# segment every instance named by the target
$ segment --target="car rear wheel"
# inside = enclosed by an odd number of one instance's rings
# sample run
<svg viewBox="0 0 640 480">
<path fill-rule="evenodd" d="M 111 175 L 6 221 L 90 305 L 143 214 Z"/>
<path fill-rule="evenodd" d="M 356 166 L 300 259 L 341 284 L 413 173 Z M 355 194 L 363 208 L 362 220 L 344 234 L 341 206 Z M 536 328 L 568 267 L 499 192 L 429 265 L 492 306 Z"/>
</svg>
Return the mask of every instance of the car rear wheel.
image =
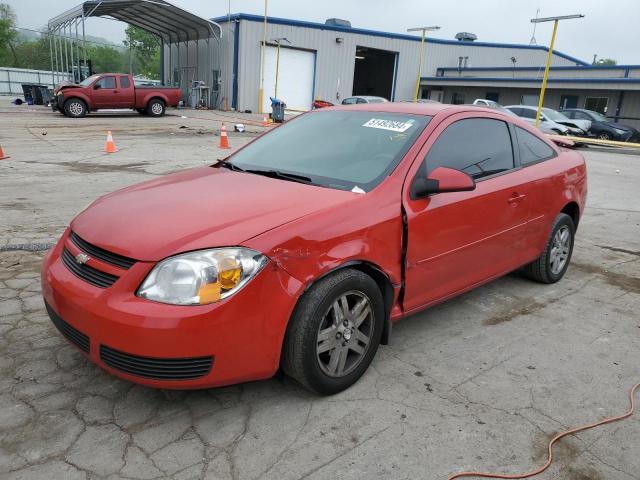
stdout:
<svg viewBox="0 0 640 480">
<path fill-rule="evenodd" d="M 76 99 L 70 99 L 65 102 L 64 107 L 64 112 L 66 116 L 74 118 L 79 118 L 84 117 L 87 113 L 87 109 L 86 105 L 82 100 Z"/>
<path fill-rule="evenodd" d="M 561 213 L 555 220 L 548 243 L 539 258 L 524 267 L 525 274 L 532 279 L 542 283 L 550 284 L 559 281 L 564 275 L 569 265 L 573 249 L 575 234 L 575 226 L 573 221 L 569 215 Z"/>
<path fill-rule="evenodd" d="M 598 139 L 603 140 L 611 140 L 611 138 L 612 138 L 610 134 L 606 132 L 600 132 L 602 133 L 598 134 Z"/>
<path fill-rule="evenodd" d="M 321 394 L 334 394 L 351 386 L 363 375 L 375 355 L 381 339 L 384 319 L 384 303 L 380 289 L 372 278 L 357 270 L 345 269 L 321 280 L 303 295 L 293 314 L 286 332 L 281 361 L 283 371 L 306 388 Z"/>
<path fill-rule="evenodd" d="M 160 117 L 164 115 L 166 109 L 165 105 L 163 101 L 158 99 L 152 99 L 149 103 L 147 107 L 147 113 L 151 116 L 156 117 Z"/>
</svg>

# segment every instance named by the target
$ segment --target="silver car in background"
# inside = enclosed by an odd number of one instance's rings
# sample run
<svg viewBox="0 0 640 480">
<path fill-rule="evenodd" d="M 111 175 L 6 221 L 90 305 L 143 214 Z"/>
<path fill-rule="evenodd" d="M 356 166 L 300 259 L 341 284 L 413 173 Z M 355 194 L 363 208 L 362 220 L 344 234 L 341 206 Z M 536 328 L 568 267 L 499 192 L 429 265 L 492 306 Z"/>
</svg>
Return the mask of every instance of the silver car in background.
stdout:
<svg viewBox="0 0 640 480">
<path fill-rule="evenodd" d="M 587 136 L 591 125 L 591 121 L 570 119 L 561 113 L 549 108 L 542 108 L 540 119 L 539 128 L 544 132 L 550 134 Z M 529 123 L 535 124 L 537 107 L 524 105 L 513 105 L 505 107 Z"/>
<path fill-rule="evenodd" d="M 388 102 L 388 100 L 382 97 L 376 96 L 372 96 L 356 95 L 358 96 L 353 96 L 343 99 L 342 105 L 361 104 L 366 103 L 381 103 Z"/>
</svg>

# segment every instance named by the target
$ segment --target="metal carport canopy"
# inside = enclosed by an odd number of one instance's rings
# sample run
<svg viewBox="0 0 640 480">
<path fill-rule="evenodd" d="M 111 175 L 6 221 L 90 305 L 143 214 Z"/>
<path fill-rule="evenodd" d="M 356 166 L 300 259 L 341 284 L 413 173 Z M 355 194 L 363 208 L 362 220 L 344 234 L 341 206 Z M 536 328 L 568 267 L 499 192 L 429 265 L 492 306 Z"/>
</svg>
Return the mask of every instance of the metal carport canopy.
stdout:
<svg viewBox="0 0 640 480">
<path fill-rule="evenodd" d="M 141 28 L 160 37 L 167 43 L 191 41 L 213 37 L 220 38 L 220 25 L 193 14 L 162 0 L 93 0 L 86 1 L 80 5 L 52 19 L 47 23 L 50 30 L 79 18 L 96 17 L 109 17 Z"/>
</svg>

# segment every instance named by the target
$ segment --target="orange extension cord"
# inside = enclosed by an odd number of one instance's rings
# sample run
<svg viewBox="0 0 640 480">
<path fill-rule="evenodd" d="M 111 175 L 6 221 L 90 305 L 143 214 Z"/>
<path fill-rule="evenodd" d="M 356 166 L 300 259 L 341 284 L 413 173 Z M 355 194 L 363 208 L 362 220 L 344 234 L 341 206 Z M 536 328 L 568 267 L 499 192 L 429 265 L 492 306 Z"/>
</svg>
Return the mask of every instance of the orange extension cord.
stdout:
<svg viewBox="0 0 640 480">
<path fill-rule="evenodd" d="M 450 476 L 448 480 L 452 480 L 464 477 L 475 477 L 505 479 L 523 479 L 538 475 L 543 472 L 551 465 L 553 458 L 552 448 L 555 443 L 565 436 L 577 433 L 586 430 L 625 419 L 629 417 L 634 413 L 635 405 L 634 397 L 637 389 L 640 388 L 640 383 L 637 383 L 630 391 L 629 397 L 630 407 L 626 413 L 620 416 L 604 419 L 598 422 L 581 426 L 559 433 L 552 438 L 548 445 L 548 458 L 546 463 L 541 467 L 535 470 L 521 474 L 510 474 L 512 475 L 470 471 L 455 474 Z"/>
</svg>

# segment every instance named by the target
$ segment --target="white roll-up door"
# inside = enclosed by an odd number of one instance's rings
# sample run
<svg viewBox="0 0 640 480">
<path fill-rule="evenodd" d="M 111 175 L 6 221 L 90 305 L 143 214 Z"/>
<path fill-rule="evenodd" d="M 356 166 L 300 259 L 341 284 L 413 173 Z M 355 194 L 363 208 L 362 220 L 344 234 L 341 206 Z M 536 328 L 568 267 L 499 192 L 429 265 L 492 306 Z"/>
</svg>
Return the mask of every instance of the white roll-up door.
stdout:
<svg viewBox="0 0 640 480">
<path fill-rule="evenodd" d="M 297 110 L 310 110 L 313 100 L 313 95 L 315 64 L 315 53 L 307 51 L 281 47 L 278 78 L 278 98 L 286 103 L 287 108 Z M 270 98 L 275 95 L 276 63 L 277 47 L 267 46 L 265 54 L 265 64 L 263 112 L 271 112 L 271 103 Z"/>
</svg>

